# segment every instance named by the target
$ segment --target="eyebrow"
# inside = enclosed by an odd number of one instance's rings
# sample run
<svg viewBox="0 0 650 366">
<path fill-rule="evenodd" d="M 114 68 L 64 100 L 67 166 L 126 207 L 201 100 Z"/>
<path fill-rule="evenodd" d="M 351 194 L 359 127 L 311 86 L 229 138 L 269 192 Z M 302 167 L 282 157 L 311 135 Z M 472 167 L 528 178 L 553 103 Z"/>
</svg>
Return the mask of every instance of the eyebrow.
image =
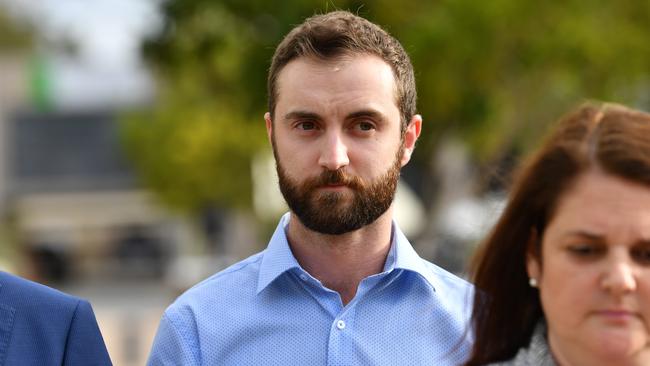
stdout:
<svg viewBox="0 0 650 366">
<path fill-rule="evenodd" d="M 383 121 L 385 119 L 383 114 L 376 110 L 372 109 L 364 109 L 348 114 L 345 119 L 352 119 L 362 117 L 367 117 Z M 295 110 L 297 111 L 292 111 L 284 115 L 284 120 L 307 119 L 311 119 L 318 120 L 322 117 L 316 113 L 307 111 L 299 110 Z"/>
<path fill-rule="evenodd" d="M 605 236 L 600 234 L 597 234 L 589 232 L 582 230 L 574 230 L 576 231 L 571 231 L 562 235 L 565 237 L 576 237 L 574 236 L 587 238 L 593 240 L 603 240 Z"/>
<path fill-rule="evenodd" d="M 296 111 L 292 111 L 284 115 L 284 120 L 306 119 L 313 119 L 317 120 L 322 118 L 317 114 L 313 112 L 311 112 L 298 110 Z"/>
<path fill-rule="evenodd" d="M 383 120 L 385 119 L 383 114 L 376 110 L 372 109 L 364 109 L 350 114 L 345 118 L 350 119 L 362 117 L 369 117 L 373 119 Z"/>
<path fill-rule="evenodd" d="M 575 230 L 577 231 L 572 231 L 565 234 L 564 237 L 582 237 L 591 240 L 605 242 L 607 241 L 605 235 L 597 234 L 581 230 Z M 642 238 L 634 241 L 634 245 L 650 245 L 650 239 Z"/>
</svg>

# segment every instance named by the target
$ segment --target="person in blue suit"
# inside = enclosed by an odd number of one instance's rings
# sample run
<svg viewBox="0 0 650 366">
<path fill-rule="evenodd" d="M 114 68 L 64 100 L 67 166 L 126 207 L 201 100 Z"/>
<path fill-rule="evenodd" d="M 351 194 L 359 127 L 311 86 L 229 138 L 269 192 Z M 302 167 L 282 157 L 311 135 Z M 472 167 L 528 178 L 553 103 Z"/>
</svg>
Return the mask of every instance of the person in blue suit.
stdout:
<svg viewBox="0 0 650 366">
<path fill-rule="evenodd" d="M 50 288 L 4 272 L 0 272 L 0 366 L 62 365 L 69 366 L 77 365 L 86 366 L 112 365 L 90 304 L 86 301 Z"/>
</svg>

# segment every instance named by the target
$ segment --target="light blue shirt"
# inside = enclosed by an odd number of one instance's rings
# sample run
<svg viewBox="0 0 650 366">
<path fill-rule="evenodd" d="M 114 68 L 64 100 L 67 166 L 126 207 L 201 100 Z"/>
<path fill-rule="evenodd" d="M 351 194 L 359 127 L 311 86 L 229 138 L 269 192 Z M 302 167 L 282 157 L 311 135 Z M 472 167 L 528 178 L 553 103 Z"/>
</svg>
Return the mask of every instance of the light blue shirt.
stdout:
<svg viewBox="0 0 650 366">
<path fill-rule="evenodd" d="M 360 283 L 355 297 L 344 307 L 338 293 L 324 287 L 318 280 L 302 269 L 290 250 L 285 231 L 290 215 L 286 214 L 281 220 L 266 250 L 237 263 L 196 285 L 178 298 L 163 314 L 147 365 L 333 365 L 458 365 L 467 358 L 471 345 L 467 330 L 468 319 L 471 312 L 472 286 L 465 281 L 420 258 L 394 222 L 393 239 L 383 272 L 367 277 Z"/>
</svg>

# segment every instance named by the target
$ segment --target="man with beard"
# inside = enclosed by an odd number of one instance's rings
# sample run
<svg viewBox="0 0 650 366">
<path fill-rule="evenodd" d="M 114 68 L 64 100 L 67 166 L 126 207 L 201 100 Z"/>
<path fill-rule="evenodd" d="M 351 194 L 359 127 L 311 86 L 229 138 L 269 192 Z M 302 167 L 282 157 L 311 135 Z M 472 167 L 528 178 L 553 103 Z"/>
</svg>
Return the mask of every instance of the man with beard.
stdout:
<svg viewBox="0 0 650 366">
<path fill-rule="evenodd" d="M 280 222 L 266 250 L 224 270 L 190 289 L 164 312 L 148 365 L 460 365 L 469 347 L 467 326 L 468 304 L 472 290 L 469 284 L 419 257 L 392 218 L 392 203 L 401 167 L 409 162 L 421 129 L 422 119 L 415 112 L 416 90 L 411 62 L 400 44 L 378 26 L 348 12 L 338 11 L 309 18 L 290 32 L 276 49 L 268 76 L 269 112 L 265 114 L 266 127 L 274 152 L 281 191 L 291 210 Z"/>
</svg>

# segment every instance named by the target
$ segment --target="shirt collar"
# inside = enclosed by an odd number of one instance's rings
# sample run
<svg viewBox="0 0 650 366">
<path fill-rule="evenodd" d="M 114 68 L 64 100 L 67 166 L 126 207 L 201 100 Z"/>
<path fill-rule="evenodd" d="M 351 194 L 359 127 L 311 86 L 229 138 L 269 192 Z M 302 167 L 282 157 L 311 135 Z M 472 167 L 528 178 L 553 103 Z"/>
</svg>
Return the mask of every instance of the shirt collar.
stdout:
<svg viewBox="0 0 650 366">
<path fill-rule="evenodd" d="M 257 293 L 259 293 L 278 277 L 285 272 L 295 268 L 300 268 L 299 264 L 292 253 L 286 235 L 286 227 L 290 218 L 290 213 L 286 213 L 282 217 L 274 233 L 271 238 L 262 258 L 258 280 Z"/>
<path fill-rule="evenodd" d="M 258 294 L 268 286 L 268 285 L 285 272 L 295 268 L 301 268 L 291 251 L 286 235 L 286 227 L 290 219 L 290 213 L 286 213 L 282 217 L 264 253 L 260 267 L 257 290 Z M 392 238 L 391 247 L 384 268 L 385 273 L 391 272 L 395 269 L 400 269 L 416 273 L 427 281 L 435 291 L 437 280 L 432 270 L 428 268 L 423 259 L 417 254 L 408 240 L 393 220 L 392 225 Z"/>
<path fill-rule="evenodd" d="M 409 271 L 417 274 L 427 281 L 435 291 L 437 287 L 438 281 L 433 271 L 428 266 L 426 262 L 419 256 L 403 233 L 400 229 L 395 221 L 392 222 L 392 240 L 391 249 L 387 258 L 384 271 L 388 272 L 394 269 L 399 269 Z"/>
</svg>

